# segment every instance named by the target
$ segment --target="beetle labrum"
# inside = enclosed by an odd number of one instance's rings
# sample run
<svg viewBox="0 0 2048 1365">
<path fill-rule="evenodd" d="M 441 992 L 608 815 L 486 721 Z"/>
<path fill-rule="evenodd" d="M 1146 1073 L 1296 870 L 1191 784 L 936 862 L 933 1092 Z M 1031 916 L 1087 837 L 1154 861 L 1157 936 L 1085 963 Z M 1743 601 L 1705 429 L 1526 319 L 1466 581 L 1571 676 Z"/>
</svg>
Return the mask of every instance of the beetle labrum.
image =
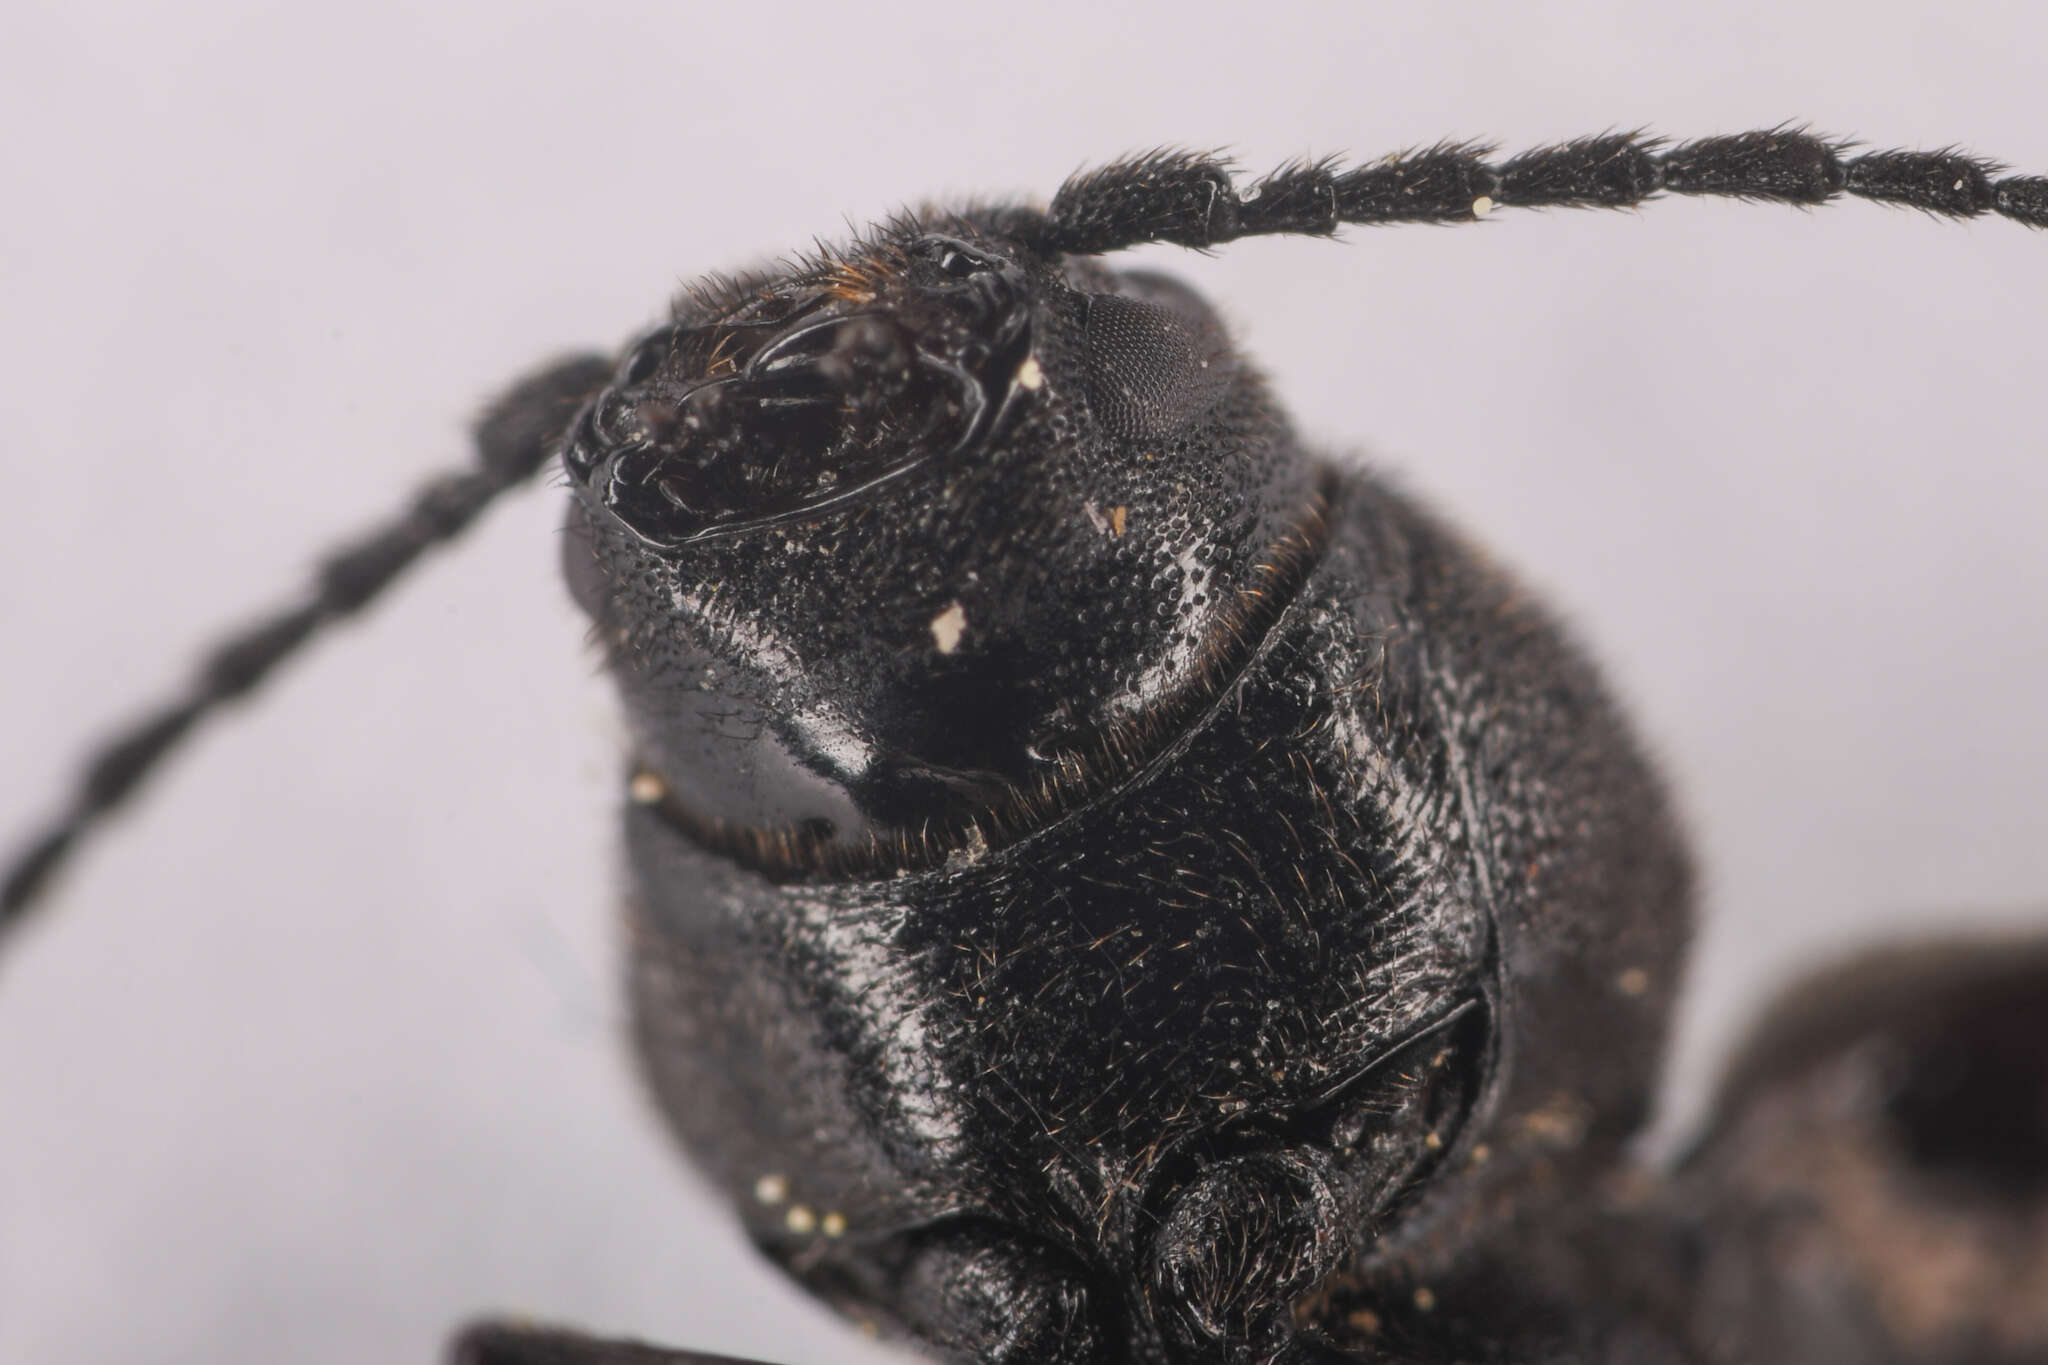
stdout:
<svg viewBox="0 0 2048 1365">
<path fill-rule="evenodd" d="M 2047 1348 L 2048 1198 L 2048 952 L 1949 950 L 1876 959 L 1824 981 L 1779 1014 L 1734 1074 L 1700 1150 L 1668 1179 L 1632 1168 L 1622 1148 L 1643 1120 L 1689 924 L 1689 864 L 1656 779 L 1585 661 L 1511 581 L 1396 491 L 1308 452 L 1201 298 L 1160 274 L 1108 269 L 1101 255 L 1155 240 L 1203 249 L 1250 235 L 1332 233 L 1345 223 L 1470 221 L 1507 206 L 1629 206 L 1666 192 L 1819 203 L 1842 194 L 2048 227 L 2048 185 L 1952 152 L 1866 154 L 1784 128 L 1672 145 L 1630 134 L 1590 138 L 1491 163 L 1486 148 L 1449 144 L 1354 168 L 1295 164 L 1240 190 L 1216 159 L 1155 152 L 1074 177 L 1049 204 L 919 211 L 777 270 L 705 281 L 621 358 L 572 357 L 517 384 L 479 426 L 479 466 L 431 486 L 399 520 L 326 562 L 313 595 L 215 650 L 192 691 L 100 752 L 65 818 L 15 866 L 4 904 L 17 917 L 71 847 L 217 704 L 246 692 L 329 621 L 360 607 L 495 497 L 559 454 L 573 491 L 564 556 L 572 594 L 595 623 L 630 720 L 631 970 L 639 1055 L 667 1119 L 773 1259 L 847 1311 L 954 1359 L 1021 1362 L 2014 1360 Z M 464 1361 L 708 1361 L 711 1357 L 488 1324 L 461 1338 Z M 1981 1259 L 1983 1280 L 1925 1303 L 1914 1277 L 1931 1254 Z"/>
</svg>

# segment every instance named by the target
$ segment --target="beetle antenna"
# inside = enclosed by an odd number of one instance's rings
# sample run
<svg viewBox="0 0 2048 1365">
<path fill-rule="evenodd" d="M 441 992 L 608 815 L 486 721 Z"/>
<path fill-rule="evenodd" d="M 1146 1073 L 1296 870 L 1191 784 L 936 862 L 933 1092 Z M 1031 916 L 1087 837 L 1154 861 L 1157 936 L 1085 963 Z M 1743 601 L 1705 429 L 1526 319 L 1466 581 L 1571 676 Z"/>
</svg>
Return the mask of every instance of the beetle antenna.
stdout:
<svg viewBox="0 0 2048 1365">
<path fill-rule="evenodd" d="M 567 358 L 524 380 L 487 409 L 475 428 L 476 462 L 464 471 L 441 476 L 422 488 L 397 517 L 324 558 L 309 589 L 294 603 L 257 620 L 207 652 L 184 694 L 148 713 L 102 744 L 88 760 L 66 811 L 14 859 L 0 885 L 0 935 L 17 925 L 75 846 L 138 787 L 208 714 L 253 690 L 276 668 L 331 625 L 363 608 L 399 577 L 428 549 L 458 536 L 494 498 L 530 478 L 558 448 L 559 437 L 576 410 L 611 378 L 612 363 L 601 356 Z"/>
<path fill-rule="evenodd" d="M 1501 207 L 1629 207 L 1670 194 L 1707 195 L 1811 206 L 1845 195 L 1913 207 L 1941 216 L 1965 218 L 1994 213 L 2033 227 L 2048 227 L 2048 176 L 1996 177 L 2002 166 L 1951 148 L 1928 152 L 1885 150 L 1849 157 L 1852 143 L 1782 124 L 1772 129 L 1673 143 L 1640 131 L 1596 135 L 1535 149 L 1494 164 L 1491 145 L 1453 140 L 1346 169 L 1335 159 L 1293 162 L 1239 191 L 1227 161 L 1205 154 L 1167 150 L 1144 153 L 1072 176 L 1055 195 L 1044 227 L 1046 246 L 1063 253 L 1098 254 L 1157 241 L 1200 249 L 1263 234 L 1329 236 L 1344 224 L 1472 222 Z"/>
</svg>

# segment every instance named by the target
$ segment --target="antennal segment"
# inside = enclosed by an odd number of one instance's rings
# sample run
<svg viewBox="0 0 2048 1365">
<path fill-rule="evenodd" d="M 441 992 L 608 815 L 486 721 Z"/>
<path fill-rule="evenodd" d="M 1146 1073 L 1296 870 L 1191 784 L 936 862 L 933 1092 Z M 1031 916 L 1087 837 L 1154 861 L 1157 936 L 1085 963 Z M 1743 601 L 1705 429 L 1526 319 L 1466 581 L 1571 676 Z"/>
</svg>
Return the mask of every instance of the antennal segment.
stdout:
<svg viewBox="0 0 2048 1365">
<path fill-rule="evenodd" d="M 2048 227 L 2048 176 L 1997 178 L 2001 165 L 1950 148 L 1929 152 L 1883 150 L 1849 158 L 1851 143 L 1784 126 L 1675 144 L 1639 131 L 1575 139 L 1493 162 L 1491 145 L 1448 141 L 1345 170 L 1335 158 L 1287 164 L 1239 192 L 1227 161 L 1215 155 L 1160 149 L 1073 176 L 1055 195 L 1046 221 L 1046 244 L 1060 253 L 1098 254 L 1156 241 L 1201 249 L 1258 235 L 1329 235 L 1345 224 L 1474 222 L 1501 207 L 1631 207 L 1673 192 L 1815 206 L 1843 195 L 1914 207 L 1938 215 L 1964 218 L 1994 213 L 2034 227 Z"/>
<path fill-rule="evenodd" d="M 602 356 L 586 355 L 565 359 L 521 382 L 488 409 L 476 426 L 476 466 L 437 478 L 421 490 L 398 517 L 324 558 L 310 590 L 298 601 L 259 620 L 222 642 L 206 655 L 183 695 L 147 714 L 103 744 L 88 761 L 65 813 L 16 857 L 0 886 L 0 936 L 14 928 L 76 844 L 136 789 L 209 713 L 256 688 L 275 668 L 335 622 L 363 608 L 406 571 L 423 552 L 460 534 L 495 497 L 529 478 L 557 450 L 559 438 L 578 408 L 609 380 L 613 364 Z"/>
</svg>

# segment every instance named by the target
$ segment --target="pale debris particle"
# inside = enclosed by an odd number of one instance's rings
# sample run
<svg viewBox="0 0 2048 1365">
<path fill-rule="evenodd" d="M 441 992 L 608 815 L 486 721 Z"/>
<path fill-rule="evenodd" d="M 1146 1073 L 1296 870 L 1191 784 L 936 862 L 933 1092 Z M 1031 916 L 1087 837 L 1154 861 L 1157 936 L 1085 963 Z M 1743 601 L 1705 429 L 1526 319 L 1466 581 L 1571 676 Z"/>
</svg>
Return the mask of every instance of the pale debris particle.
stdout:
<svg viewBox="0 0 2048 1365">
<path fill-rule="evenodd" d="M 986 857 L 990 848 L 986 835 L 979 824 L 970 824 L 967 829 L 964 843 L 948 855 L 946 863 L 949 868 L 972 866 Z"/>
<path fill-rule="evenodd" d="M 1084 512 L 1094 529 L 1113 538 L 1120 538 L 1124 532 L 1127 521 L 1129 509 L 1127 505 L 1120 505 L 1109 510 L 1107 515 L 1091 501 L 1084 504 Z"/>
<path fill-rule="evenodd" d="M 1042 368 L 1034 355 L 1028 355 L 1015 372 L 1015 382 L 1025 390 L 1034 391 L 1040 388 L 1045 380 Z"/>
<path fill-rule="evenodd" d="M 635 773 L 629 781 L 629 796 L 635 802 L 642 805 L 652 805 L 661 802 L 667 794 L 667 788 L 663 779 L 654 773 L 643 770 Z"/>
<path fill-rule="evenodd" d="M 1647 992 L 1651 984 L 1650 974 L 1641 967 L 1632 967 L 1619 972 L 1615 982 L 1616 988 L 1624 995 L 1630 997 L 1640 997 Z"/>
<path fill-rule="evenodd" d="M 1494 200 L 1489 196 L 1482 195 L 1476 198 L 1471 205 L 1471 211 L 1474 218 L 1483 218 L 1492 212 L 1495 206 Z"/>
<path fill-rule="evenodd" d="M 961 603 L 956 600 L 931 620 L 929 628 L 940 654 L 951 654 L 957 649 L 964 634 L 966 623 L 966 613 Z"/>
<path fill-rule="evenodd" d="M 1426 1313 L 1433 1311 L 1437 1303 L 1437 1297 L 1429 1287 L 1418 1287 L 1413 1294 L 1413 1302 L 1418 1311 Z"/>
<path fill-rule="evenodd" d="M 783 1175 L 770 1173 L 762 1175 L 755 1184 L 755 1196 L 760 1203 L 771 1206 L 782 1203 L 789 1195 L 789 1183 Z"/>
<path fill-rule="evenodd" d="M 786 1227 L 791 1233 L 801 1236 L 808 1236 L 817 1229 L 817 1219 L 813 1210 L 807 1205 L 798 1204 L 790 1207 L 785 1216 Z"/>
<path fill-rule="evenodd" d="M 843 1214 L 835 1211 L 825 1213 L 820 1223 L 820 1229 L 827 1238 L 838 1238 L 844 1235 L 847 1229 L 847 1220 Z"/>
</svg>

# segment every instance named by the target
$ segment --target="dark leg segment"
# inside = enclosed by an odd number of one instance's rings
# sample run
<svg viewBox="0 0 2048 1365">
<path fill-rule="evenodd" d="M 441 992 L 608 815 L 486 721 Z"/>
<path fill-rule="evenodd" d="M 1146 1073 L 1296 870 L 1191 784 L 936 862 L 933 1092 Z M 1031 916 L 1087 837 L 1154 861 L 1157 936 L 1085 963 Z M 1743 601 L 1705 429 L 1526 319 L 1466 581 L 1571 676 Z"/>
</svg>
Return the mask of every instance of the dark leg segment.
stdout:
<svg viewBox="0 0 2048 1365">
<path fill-rule="evenodd" d="M 663 1348 L 636 1342 L 602 1339 L 561 1329 L 525 1324 L 487 1322 L 465 1329 L 449 1348 L 449 1365 L 757 1365 L 761 1363 L 724 1356 Z"/>
<path fill-rule="evenodd" d="M 1045 228 L 1049 248 L 1090 255 L 1155 241 L 1201 248 L 1258 235 L 1328 235 L 1344 224 L 1475 221 L 1497 207 L 1629 207 L 1669 193 L 1724 196 L 1796 204 L 1820 204 L 1844 194 L 1961 218 L 1993 213 L 2036 227 L 2048 226 L 2048 176 L 1995 179 L 1999 166 L 1950 149 L 1931 152 L 1883 151 L 1848 158 L 1849 143 L 1786 127 L 1675 144 L 1638 132 L 1593 136 L 1533 150 L 1495 165 L 1483 143 L 1447 142 L 1346 170 L 1333 160 L 1290 164 L 1238 192 L 1227 161 L 1212 155 L 1158 150 L 1070 178 L 1054 197 Z"/>
<path fill-rule="evenodd" d="M 1001 1229 L 966 1223 L 922 1235 L 911 1248 L 894 1297 L 915 1336 L 938 1347 L 954 1360 L 972 1360 L 981 1365 L 1122 1365 L 1122 1353 L 1112 1347 L 1091 1303 L 1086 1272 L 1051 1249 L 1027 1243 Z"/>
<path fill-rule="evenodd" d="M 1193 1183 L 1173 1193 L 1151 1243 L 1148 1298 L 1182 1360 L 1237 1365 L 1276 1359 L 1294 1334 L 1291 1305 L 1335 1270 L 1349 1236 L 1339 1179 L 1326 1152 L 1305 1146 L 1255 1152 L 1211 1163 Z"/>
<path fill-rule="evenodd" d="M 1703 1345 L 1739 1343 L 1739 1357 L 1756 1365 L 1795 1365 L 1824 1360 L 1886 1362 L 1890 1365 L 2028 1365 L 2048 1359 L 2048 939 L 1919 944 L 1881 952 L 1797 984 L 1760 1025 L 1724 1085 L 1713 1126 L 1675 1182 L 1677 1226 L 1690 1241 L 1693 1273 L 1673 1288 Z"/>
<path fill-rule="evenodd" d="M 310 591 L 300 600 L 230 637 L 205 658 L 185 695 L 149 714 L 103 745 L 89 761 L 66 813 L 14 860 L 0 886 L 0 934 L 17 922 L 73 846 L 131 793 L 206 714 L 254 689 L 272 670 L 332 623 L 362 608 L 399 577 L 425 551 L 458 535 L 495 497 L 529 478 L 555 451 L 559 436 L 582 403 L 608 381 L 613 364 L 600 356 L 581 356 L 561 361 L 523 381 L 488 409 L 476 428 L 477 461 L 473 468 L 436 479 L 396 519 L 325 559 Z"/>
</svg>

